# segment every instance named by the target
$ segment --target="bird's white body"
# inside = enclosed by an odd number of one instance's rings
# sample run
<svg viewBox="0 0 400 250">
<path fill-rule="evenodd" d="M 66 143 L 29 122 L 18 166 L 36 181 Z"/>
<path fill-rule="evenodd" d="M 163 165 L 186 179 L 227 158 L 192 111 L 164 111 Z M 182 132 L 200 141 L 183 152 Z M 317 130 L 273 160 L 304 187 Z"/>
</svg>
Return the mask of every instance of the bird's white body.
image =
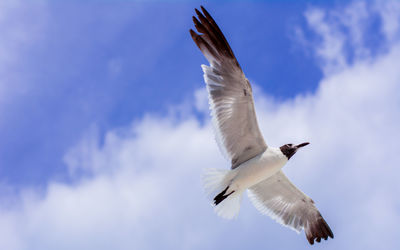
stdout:
<svg viewBox="0 0 400 250">
<path fill-rule="evenodd" d="M 203 175 L 204 185 L 207 193 L 214 195 L 220 193 L 226 194 L 227 198 L 222 201 L 218 206 L 215 206 L 215 210 L 219 216 L 229 219 L 237 216 L 240 208 L 240 202 L 243 192 L 276 175 L 286 163 L 288 159 L 279 148 L 268 147 L 265 151 L 242 163 L 232 170 L 212 169 L 208 169 Z"/>
<path fill-rule="evenodd" d="M 223 154 L 231 163 L 231 170 L 226 169 L 208 169 L 203 176 L 204 186 L 207 194 L 213 195 L 213 202 L 214 208 L 218 215 L 228 219 L 236 217 L 240 209 L 240 203 L 243 192 L 247 189 L 251 201 L 260 212 L 269 215 L 278 222 L 297 231 L 304 229 L 308 240 L 312 244 L 328 237 L 333 238 L 333 233 L 310 198 L 293 185 L 281 170 L 288 160 L 296 153 L 298 149 L 309 144 L 308 142 L 296 145 L 286 144 L 278 148 L 269 147 L 265 141 L 258 126 L 250 82 L 245 76 L 230 46 L 215 21 L 205 9 L 201 7 L 202 13 L 196 9 L 197 17 L 192 18 L 198 34 L 191 29 L 190 33 L 194 41 L 209 62 L 210 66 L 202 65 L 208 93 L 213 125 L 217 143 Z"/>
<path fill-rule="evenodd" d="M 234 177 L 231 182 L 227 191 L 228 194 L 231 191 L 239 192 L 243 191 L 260 182 L 267 179 L 275 174 L 285 165 L 288 160 L 286 156 L 283 154 L 279 148 L 268 147 L 264 152 L 254 157 L 243 163 L 233 170 L 232 170 Z"/>
</svg>

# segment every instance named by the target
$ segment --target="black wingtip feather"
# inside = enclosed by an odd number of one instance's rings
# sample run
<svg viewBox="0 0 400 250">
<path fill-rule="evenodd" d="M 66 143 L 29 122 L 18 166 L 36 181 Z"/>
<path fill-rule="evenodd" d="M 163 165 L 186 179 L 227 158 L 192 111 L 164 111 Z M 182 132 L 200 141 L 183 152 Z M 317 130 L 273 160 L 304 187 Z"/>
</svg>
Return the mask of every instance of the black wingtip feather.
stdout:
<svg viewBox="0 0 400 250">
<path fill-rule="evenodd" d="M 329 226 L 323 218 L 322 216 L 319 216 L 319 218 L 306 228 L 306 235 L 308 242 L 312 245 L 314 244 L 314 240 L 319 243 L 320 242 L 322 237 L 326 241 L 330 236 L 333 240 L 334 236 Z"/>
<path fill-rule="evenodd" d="M 212 18 L 208 11 L 201 5 L 200 7 L 204 14 L 208 19 L 212 19 Z"/>
<path fill-rule="evenodd" d="M 192 38 L 196 44 L 197 46 L 196 38 L 197 40 L 197 36 L 200 36 L 192 29 L 189 30 L 189 31 Z"/>
<path fill-rule="evenodd" d="M 203 54 L 204 52 L 201 47 L 209 47 L 214 58 L 217 62 L 221 62 L 229 58 L 236 66 L 240 68 L 239 64 L 236 59 L 231 48 L 222 32 L 214 20 L 211 16 L 206 10 L 202 5 L 201 8 L 202 12 L 195 8 L 195 11 L 198 17 L 198 19 L 194 17 L 193 21 L 197 30 L 201 34 L 196 34 L 202 38 L 202 40 L 208 44 L 203 46 L 197 42 L 202 42 L 200 39 L 194 40 L 198 46 L 202 50 Z"/>
<path fill-rule="evenodd" d="M 200 21 L 194 16 L 193 17 L 193 21 L 195 25 L 196 30 L 199 32 L 204 34 L 208 32 L 207 31 L 206 29 Z"/>
<path fill-rule="evenodd" d="M 234 54 L 231 48 L 224 35 L 215 21 L 206 9 L 202 6 L 201 7 L 201 8 L 206 18 L 214 29 L 215 29 L 215 33 L 219 34 L 221 40 L 224 44 L 230 57 L 235 58 Z"/>
<path fill-rule="evenodd" d="M 195 11 L 198 16 L 202 15 L 202 13 L 196 8 L 195 7 Z"/>
</svg>

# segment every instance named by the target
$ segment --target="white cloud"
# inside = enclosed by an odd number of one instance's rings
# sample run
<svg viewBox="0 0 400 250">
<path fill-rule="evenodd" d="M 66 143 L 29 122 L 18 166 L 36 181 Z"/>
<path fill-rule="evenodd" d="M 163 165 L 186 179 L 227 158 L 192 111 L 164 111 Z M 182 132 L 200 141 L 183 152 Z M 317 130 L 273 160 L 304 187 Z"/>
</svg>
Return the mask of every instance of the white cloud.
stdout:
<svg viewBox="0 0 400 250">
<path fill-rule="evenodd" d="M 317 59 L 320 60 L 323 72 L 327 75 L 340 72 L 350 65 L 357 61 L 365 60 L 372 60 L 375 51 L 370 51 L 373 49 L 379 52 L 387 52 L 399 39 L 399 35 L 400 5 L 398 1 L 387 0 L 389 1 L 376 1 L 372 2 L 364 1 L 354 1 L 345 6 L 340 6 L 330 10 L 321 9 L 316 7 L 310 7 L 305 13 L 305 17 L 313 36 L 306 37 L 305 32 L 300 27 L 294 27 L 294 34 L 298 43 L 313 51 Z M 372 45 L 373 41 L 380 41 Z M 379 25 L 379 31 L 375 28 Z"/>
<path fill-rule="evenodd" d="M 379 12 L 381 20 L 382 20 L 382 30 L 385 36 L 388 41 L 391 41 L 399 39 L 399 32 L 400 26 L 399 28 L 400 14 L 400 2 L 395 0 L 391 0 L 389 1 L 379 1 L 381 2 L 376 1 L 375 9 Z"/>
<path fill-rule="evenodd" d="M 305 14 L 307 22 L 311 29 L 319 36 L 321 40 L 316 47 L 315 51 L 318 57 L 321 58 L 324 65 L 323 70 L 324 68 L 325 73 L 330 72 L 335 72 L 342 69 L 347 66 L 347 62 L 345 57 L 344 50 L 345 36 L 341 33 L 336 24 L 336 23 L 328 21 L 326 15 L 326 11 L 318 8 L 310 8 Z"/>
<path fill-rule="evenodd" d="M 213 249 L 275 246 L 288 249 L 309 248 L 303 236 L 299 236 L 257 213 L 245 199 L 238 221 L 226 222 L 216 217 L 203 195 L 199 176 L 203 167 L 228 167 L 214 143 L 209 123 L 201 124 L 194 115 L 187 114 L 181 119 L 172 114 L 164 117 L 149 115 L 127 127 L 106 132 L 102 144 L 95 129 L 65 155 L 65 161 L 69 168 L 73 181 L 69 183 L 51 182 L 44 191 L 26 190 L 15 204 L 1 209 L 0 217 L 1 249 L 187 249 Z M 349 37 L 336 33 L 337 23 L 326 19 L 332 12 L 314 8 L 305 14 L 310 27 L 323 38 L 317 45 L 316 53 L 327 62 L 321 66 L 326 69 L 334 65 L 336 70 L 327 72 L 315 93 L 302 95 L 279 104 L 255 88 L 256 104 L 260 125 L 269 145 L 277 146 L 285 143 L 310 141 L 311 145 L 295 156 L 284 170 L 300 188 L 314 199 L 334 231 L 336 238 L 322 244 L 329 249 L 395 249 L 399 247 L 397 236 L 400 219 L 397 180 L 400 174 L 398 166 L 398 148 L 400 120 L 400 72 L 398 68 L 400 57 L 400 43 L 391 39 L 386 53 L 372 57 L 358 56 L 352 63 L 348 62 L 342 46 L 349 38 L 361 47 L 366 34 L 353 34 Z M 342 14 L 335 12 L 344 21 L 350 15 L 352 29 L 356 30 L 365 13 L 359 19 L 352 3 Z M 205 113 L 205 95 L 199 90 L 192 105 Z"/>
<path fill-rule="evenodd" d="M 358 1 L 352 3 L 348 6 L 347 6 L 345 10 L 340 12 L 336 14 L 341 23 L 347 28 L 350 36 L 350 42 L 354 51 L 355 57 L 359 58 L 361 57 L 365 57 L 369 55 L 369 51 L 365 48 L 364 43 L 364 37 L 366 26 L 367 26 L 369 17 L 371 16 L 365 2 Z"/>
<path fill-rule="evenodd" d="M 194 117 L 183 121 L 174 121 L 169 118 L 160 118 L 148 117 L 128 128 L 108 132 L 105 136 L 104 146 L 100 146 L 94 139 L 96 132 L 83 139 L 81 144 L 71 150 L 65 158 L 73 174 L 79 164 L 90 176 L 70 184 L 60 183 L 50 183 L 44 194 L 39 196 L 33 191 L 34 195 L 26 194 L 17 211 L 3 210 L 0 216 L 0 231 L 8 229 L 10 222 L 15 229 L 14 236 L 19 236 L 23 243 L 30 242 L 27 246 L 20 248 L 7 248 L 12 249 L 145 249 L 155 248 L 162 245 L 184 249 L 191 248 L 199 241 L 205 241 L 204 235 L 208 235 L 208 232 L 198 232 L 192 225 L 200 224 L 202 228 L 214 219 L 212 210 L 203 196 L 199 177 L 203 167 L 227 165 L 219 154 L 208 127 L 202 127 Z M 190 222 L 196 216 L 205 217 L 204 221 Z M 156 234 L 157 241 L 150 239 Z M 0 244 L 12 244 L 6 241 Z M 182 240 L 176 242 L 182 236 Z"/>
</svg>

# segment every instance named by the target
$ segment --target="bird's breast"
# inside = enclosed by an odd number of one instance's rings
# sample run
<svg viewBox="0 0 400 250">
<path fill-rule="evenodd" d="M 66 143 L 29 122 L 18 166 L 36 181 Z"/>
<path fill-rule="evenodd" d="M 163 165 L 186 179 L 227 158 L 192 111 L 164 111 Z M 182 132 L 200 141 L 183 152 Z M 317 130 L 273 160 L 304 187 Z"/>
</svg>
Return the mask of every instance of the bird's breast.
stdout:
<svg viewBox="0 0 400 250">
<path fill-rule="evenodd" d="M 267 149 L 264 153 L 257 156 L 245 162 L 235 169 L 237 172 L 232 184 L 236 186 L 237 189 L 243 190 L 252 186 L 270 177 L 276 173 L 284 166 L 287 161 L 286 157 L 278 152 Z"/>
</svg>

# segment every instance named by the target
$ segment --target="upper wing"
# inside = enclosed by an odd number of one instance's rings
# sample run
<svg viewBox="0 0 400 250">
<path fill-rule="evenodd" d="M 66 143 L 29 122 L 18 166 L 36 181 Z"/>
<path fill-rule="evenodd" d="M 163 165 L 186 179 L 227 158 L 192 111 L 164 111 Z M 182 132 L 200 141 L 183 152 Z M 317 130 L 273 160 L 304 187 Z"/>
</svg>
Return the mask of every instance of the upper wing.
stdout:
<svg viewBox="0 0 400 250">
<path fill-rule="evenodd" d="M 328 237 L 334 238 L 332 231 L 315 206 L 313 200 L 295 187 L 283 173 L 281 170 L 278 173 L 267 179 L 255 185 L 249 189 L 249 197 L 255 206 L 260 212 L 268 215 L 280 223 L 293 229 L 299 232 L 303 228 L 310 244 L 314 244 L 314 238 L 319 243 L 323 237 L 326 241 Z"/>
<path fill-rule="evenodd" d="M 232 169 L 251 158 L 265 151 L 267 147 L 258 126 L 255 112 L 251 86 L 241 69 L 229 45 L 221 31 L 209 13 L 201 6 L 204 15 L 196 9 L 200 21 L 195 17 L 192 17 L 196 28 L 200 35 L 190 29 L 190 33 L 194 41 L 200 49 L 209 62 L 210 66 L 202 65 L 205 80 L 209 94 L 209 100 L 217 142 L 221 150 L 228 159 L 232 162 Z"/>
</svg>

